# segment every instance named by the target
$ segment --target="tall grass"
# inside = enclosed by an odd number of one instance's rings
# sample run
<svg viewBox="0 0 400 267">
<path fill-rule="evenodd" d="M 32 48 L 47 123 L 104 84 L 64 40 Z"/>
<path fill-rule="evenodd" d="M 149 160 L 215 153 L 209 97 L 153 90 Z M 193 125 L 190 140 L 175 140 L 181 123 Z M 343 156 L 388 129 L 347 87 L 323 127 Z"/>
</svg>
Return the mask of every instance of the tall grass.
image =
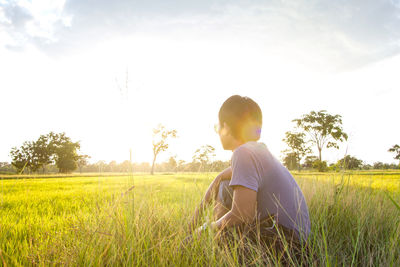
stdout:
<svg viewBox="0 0 400 267">
<path fill-rule="evenodd" d="M 133 184 L 133 177 L 91 177 L 26 180 L 11 180 L 1 181 L 0 202 L 0 265 L 37 265 L 41 266 L 56 265 L 103 266 L 103 265 L 136 266 L 148 265 L 155 266 L 193 266 L 228 266 L 237 265 L 242 256 L 236 248 L 242 244 L 238 241 L 224 246 L 218 246 L 214 234 L 210 232 L 195 238 L 191 244 L 185 247 L 180 245 L 187 234 L 187 223 L 214 174 L 178 174 L 157 176 L 135 176 L 135 186 L 131 191 L 127 191 Z M 310 210 L 312 233 L 309 238 L 310 254 L 304 255 L 302 263 L 293 258 L 290 262 L 294 265 L 337 266 L 400 266 L 400 211 L 394 203 L 400 203 L 400 191 L 387 192 L 379 189 L 353 185 L 347 178 L 340 181 L 326 177 L 316 182 L 316 177 L 299 177 L 297 180 L 306 198 Z M 256 265 L 270 264 L 280 266 L 280 261 L 272 250 L 252 246 L 248 248 L 246 257 L 249 263 Z M 211 208 L 204 217 L 211 218 Z M 396 182 L 400 183 L 399 175 Z"/>
</svg>

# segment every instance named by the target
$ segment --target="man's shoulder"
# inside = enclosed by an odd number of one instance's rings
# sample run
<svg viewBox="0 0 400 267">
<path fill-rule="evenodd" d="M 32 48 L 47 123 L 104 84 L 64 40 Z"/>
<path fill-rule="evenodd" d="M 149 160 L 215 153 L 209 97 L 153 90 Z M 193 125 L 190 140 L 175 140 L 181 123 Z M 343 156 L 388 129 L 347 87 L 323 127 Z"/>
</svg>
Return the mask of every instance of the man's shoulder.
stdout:
<svg viewBox="0 0 400 267">
<path fill-rule="evenodd" d="M 248 156 L 254 153 L 254 147 L 252 147 L 248 142 L 244 144 L 243 144 L 238 147 L 233 151 L 232 158 L 235 158 L 243 156 Z"/>
<path fill-rule="evenodd" d="M 269 152 L 267 146 L 263 143 L 262 142 L 250 141 L 238 147 L 234 152 L 235 153 L 240 153 L 249 154 L 247 153 L 256 154 Z"/>
<path fill-rule="evenodd" d="M 248 142 L 244 144 L 243 144 L 234 150 L 232 156 L 232 161 L 234 161 L 243 158 L 249 158 L 258 159 L 265 158 L 265 159 L 270 157 L 270 154 L 265 144 L 263 143 L 252 141 L 253 142 Z"/>
<path fill-rule="evenodd" d="M 267 149 L 267 147 L 263 142 L 253 141 L 249 141 L 239 146 L 235 151 L 239 149 L 247 149 L 251 150 L 258 149 Z"/>
</svg>

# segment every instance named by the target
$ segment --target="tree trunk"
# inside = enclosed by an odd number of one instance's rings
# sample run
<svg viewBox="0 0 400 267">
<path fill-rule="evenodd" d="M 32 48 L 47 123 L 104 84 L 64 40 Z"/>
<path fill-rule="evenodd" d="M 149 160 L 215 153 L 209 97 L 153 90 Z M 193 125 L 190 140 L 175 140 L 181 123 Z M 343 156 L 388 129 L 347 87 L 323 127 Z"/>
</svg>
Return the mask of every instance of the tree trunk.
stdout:
<svg viewBox="0 0 400 267">
<path fill-rule="evenodd" d="M 152 166 L 151 171 L 151 175 L 154 175 L 154 170 L 156 158 L 156 155 L 154 155 Z"/>
<path fill-rule="evenodd" d="M 322 161 L 322 155 L 321 154 L 322 148 L 318 147 L 319 156 L 319 160 Z"/>
</svg>

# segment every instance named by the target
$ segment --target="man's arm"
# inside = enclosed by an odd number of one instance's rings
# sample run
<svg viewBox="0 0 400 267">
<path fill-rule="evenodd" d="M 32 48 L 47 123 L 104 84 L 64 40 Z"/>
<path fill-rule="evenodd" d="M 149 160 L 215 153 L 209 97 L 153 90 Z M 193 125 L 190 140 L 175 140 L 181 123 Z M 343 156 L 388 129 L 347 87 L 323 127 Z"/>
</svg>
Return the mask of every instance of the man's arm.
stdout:
<svg viewBox="0 0 400 267">
<path fill-rule="evenodd" d="M 238 186 L 234 186 L 233 195 L 233 201 L 231 210 L 225 214 L 225 215 L 215 222 L 211 223 L 210 227 L 215 230 L 221 230 L 225 227 L 228 227 L 242 223 L 250 223 L 254 220 L 256 213 L 256 206 L 257 192 L 253 190 L 246 187 L 237 185 Z"/>
<path fill-rule="evenodd" d="M 210 185 L 207 190 L 199 206 L 196 208 L 195 213 L 189 225 L 189 231 L 192 231 L 196 226 L 198 222 L 198 220 L 205 208 L 211 203 L 212 199 L 216 199 L 216 197 L 219 185 L 222 180 L 227 180 L 231 179 L 232 173 L 231 167 L 228 167 L 218 175 L 217 176 Z"/>
</svg>

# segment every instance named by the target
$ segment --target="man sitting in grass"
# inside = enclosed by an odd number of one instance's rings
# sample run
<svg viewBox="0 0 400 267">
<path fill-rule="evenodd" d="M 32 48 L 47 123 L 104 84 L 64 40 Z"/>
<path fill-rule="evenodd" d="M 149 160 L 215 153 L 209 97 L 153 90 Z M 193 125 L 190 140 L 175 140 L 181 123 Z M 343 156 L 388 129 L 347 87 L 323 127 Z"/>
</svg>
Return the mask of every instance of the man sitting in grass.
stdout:
<svg viewBox="0 0 400 267">
<path fill-rule="evenodd" d="M 261 133 L 262 115 L 260 107 L 251 98 L 235 95 L 230 97 L 224 102 L 219 111 L 219 123 L 217 131 L 224 149 L 233 151 L 231 159 L 231 166 L 219 174 L 210 185 L 194 215 L 190 225 L 191 232 L 199 235 L 208 228 L 209 228 L 226 237 L 225 233 L 232 233 L 232 229 L 236 229 L 240 236 L 244 236 L 261 241 L 266 245 L 275 249 L 283 250 L 285 245 L 289 243 L 293 246 L 298 246 L 307 239 L 310 232 L 310 223 L 308 209 L 302 192 L 290 173 L 270 152 L 265 144 L 258 142 Z M 210 202 L 214 204 L 214 221 L 204 223 L 201 227 L 195 228 L 204 209 Z"/>
</svg>

